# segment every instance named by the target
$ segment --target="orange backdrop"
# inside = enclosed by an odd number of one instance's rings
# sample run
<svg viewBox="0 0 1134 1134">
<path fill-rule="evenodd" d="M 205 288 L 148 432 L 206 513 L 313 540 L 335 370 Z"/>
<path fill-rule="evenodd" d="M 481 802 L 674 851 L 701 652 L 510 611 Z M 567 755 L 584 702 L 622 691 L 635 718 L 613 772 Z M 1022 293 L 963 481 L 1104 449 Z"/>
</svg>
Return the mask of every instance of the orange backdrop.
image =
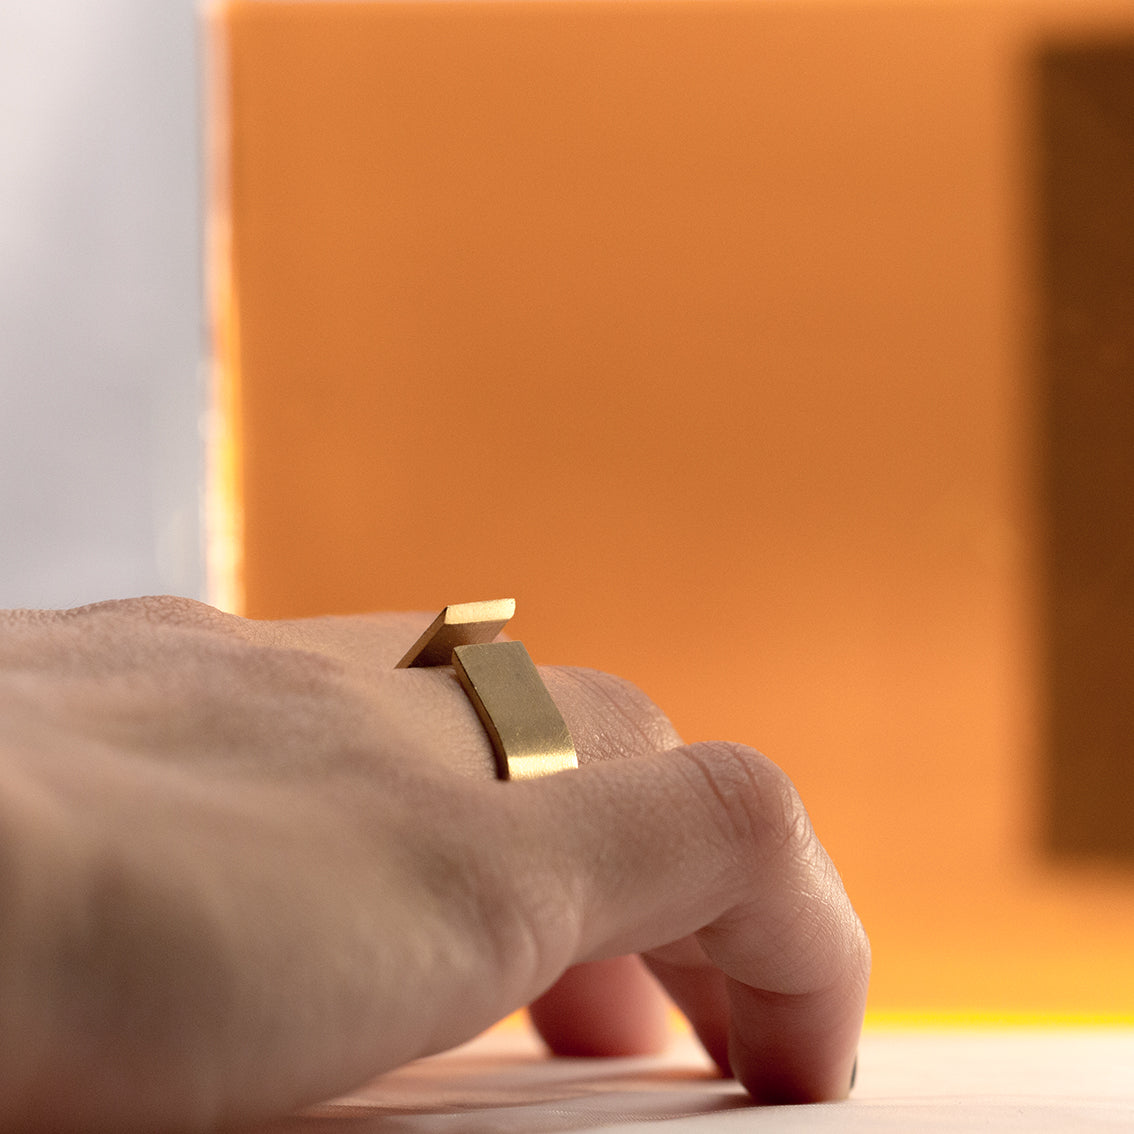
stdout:
<svg viewBox="0 0 1134 1134">
<path fill-rule="evenodd" d="M 1044 39 L 1134 23 L 1129 3 L 780 0 L 478 0 L 324 4 L 234 0 L 216 10 L 214 272 L 231 544 L 238 552 L 231 602 L 259 617 L 516 596 L 515 630 L 538 660 L 599 666 L 633 678 L 666 707 L 687 738 L 730 737 L 763 747 L 795 778 L 870 930 L 876 951 L 873 1011 L 1134 1017 L 1134 882 L 1128 874 L 1046 861 L 1037 829 L 1040 776 L 1028 280 L 1029 59 Z"/>
</svg>

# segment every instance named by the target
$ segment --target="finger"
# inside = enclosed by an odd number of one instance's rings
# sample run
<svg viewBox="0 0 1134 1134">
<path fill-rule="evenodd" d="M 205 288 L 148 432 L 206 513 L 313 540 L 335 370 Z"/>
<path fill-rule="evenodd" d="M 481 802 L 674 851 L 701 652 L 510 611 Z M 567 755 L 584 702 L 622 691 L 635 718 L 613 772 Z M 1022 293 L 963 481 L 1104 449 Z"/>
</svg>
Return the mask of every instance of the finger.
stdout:
<svg viewBox="0 0 1134 1134">
<path fill-rule="evenodd" d="M 667 999 L 637 956 L 623 956 L 573 966 L 545 993 L 531 1004 L 529 1011 L 533 1023 L 554 1054 L 570 1057 L 610 1057 L 651 1054 L 664 1050 L 669 1036 L 669 1007 Z"/>
<path fill-rule="evenodd" d="M 406 703 L 432 726 L 444 724 L 445 749 L 462 755 L 462 768 L 478 767 L 483 774 L 494 775 L 492 760 L 476 761 L 469 754 L 484 754 L 483 729 L 447 666 L 395 672 L 395 664 L 433 617 L 424 613 L 382 613 L 357 616 L 337 616 L 276 622 L 244 622 L 244 633 L 267 645 L 322 653 L 350 666 L 353 675 L 372 681 L 375 691 L 383 684 L 396 686 L 397 700 Z M 569 728 L 581 763 L 628 758 L 670 749 L 682 741 L 662 711 L 634 684 L 595 670 L 542 665 L 540 673 Z M 404 688 L 412 682 L 414 693 L 407 698 Z"/>
<path fill-rule="evenodd" d="M 463 692 L 450 666 L 388 671 L 353 680 L 356 688 L 380 710 L 381 725 L 389 736 L 396 737 L 404 750 L 416 752 L 420 768 L 429 765 L 470 779 L 495 779 L 495 761 L 488 735 L 468 697 Z M 631 683 L 594 671 L 543 666 L 541 674 L 571 733 L 580 765 L 656 754 L 680 741 L 663 713 Z"/>
<path fill-rule="evenodd" d="M 580 765 L 616 760 L 624 760 L 666 751 L 680 744 L 681 739 L 667 717 L 644 692 L 628 681 L 597 671 L 578 668 L 541 667 L 541 675 L 567 724 L 577 751 Z"/>
<path fill-rule="evenodd" d="M 636 956 L 626 956 L 570 967 L 549 990 L 531 1004 L 530 1015 L 534 1026 L 554 1053 L 565 1056 L 613 1056 L 650 1053 L 662 1050 L 669 1036 L 670 1002 Z M 634 684 L 591 669 L 543 667 L 541 675 L 569 727 L 581 765 L 657 754 L 681 742 L 679 736 L 661 710 Z M 458 703 L 456 712 L 474 732 L 461 744 L 449 747 L 452 759 L 457 751 L 476 752 L 484 743 L 482 726 Z M 470 761 L 461 761 L 466 772 L 478 767 L 492 774 L 488 751 L 482 751 Z M 429 717 L 436 723 L 441 708 L 438 704 Z"/>
<path fill-rule="evenodd" d="M 529 1008 L 532 1022 L 553 1053 L 563 1056 L 616 1056 L 653 1053 L 663 1049 L 670 1035 L 669 1016 L 672 1005 L 637 956 L 626 956 L 572 967 Z M 544 668 L 543 678 L 567 723 L 582 765 L 655 754 L 680 744 L 680 738 L 662 711 L 635 685 L 595 670 Z"/>
<path fill-rule="evenodd" d="M 731 1076 L 732 1072 L 729 1056 L 729 1002 L 726 975 L 712 964 L 694 935 L 652 951 L 644 959 L 644 964 L 666 990 L 673 1002 L 687 1019 L 704 1048 L 724 1075 Z"/>
<path fill-rule="evenodd" d="M 449 666 L 396 671 L 395 664 L 431 620 L 428 614 L 389 613 L 269 622 L 238 621 L 242 635 L 272 648 L 318 653 L 342 663 L 354 684 L 382 706 L 383 719 L 409 747 L 431 756 L 453 772 L 474 778 L 495 778 L 495 763 L 484 728 Z M 581 765 L 600 761 L 625 759 L 670 749 L 682 741 L 662 711 L 634 684 L 596 670 L 543 666 L 540 673 L 571 734 Z"/>
<path fill-rule="evenodd" d="M 590 768 L 525 786 L 558 889 L 573 899 L 545 943 L 552 953 L 570 950 L 570 960 L 597 959 L 629 952 L 657 953 L 657 971 L 705 1029 L 727 1029 L 729 1064 L 750 1092 L 760 1101 L 814 1101 L 846 1095 L 862 1019 L 869 968 L 869 946 L 835 870 L 813 834 L 805 812 L 784 774 L 758 753 L 728 745 L 698 745 L 639 760 Z M 709 980 L 690 964 L 676 966 L 663 947 L 692 936 L 721 976 Z"/>
</svg>

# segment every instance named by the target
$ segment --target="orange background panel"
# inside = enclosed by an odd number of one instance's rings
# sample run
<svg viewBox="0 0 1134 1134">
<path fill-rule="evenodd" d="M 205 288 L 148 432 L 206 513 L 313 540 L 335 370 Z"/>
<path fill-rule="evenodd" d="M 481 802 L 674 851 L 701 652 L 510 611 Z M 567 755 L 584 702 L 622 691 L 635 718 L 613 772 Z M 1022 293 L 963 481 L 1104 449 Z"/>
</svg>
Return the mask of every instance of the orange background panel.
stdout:
<svg viewBox="0 0 1134 1134">
<path fill-rule="evenodd" d="M 1037 669 L 1028 274 L 1029 57 L 1046 37 L 1134 23 L 1129 4 L 705 0 L 291 3 L 243 1 L 218 9 L 216 270 L 224 403 L 235 436 L 242 608 L 260 617 L 516 596 L 515 631 L 539 660 L 598 666 L 633 678 L 666 707 L 687 738 L 728 737 L 761 746 L 794 776 L 876 944 L 875 1010 L 1134 1015 L 1134 880 L 1097 869 L 1048 864 L 1038 848 Z"/>
</svg>

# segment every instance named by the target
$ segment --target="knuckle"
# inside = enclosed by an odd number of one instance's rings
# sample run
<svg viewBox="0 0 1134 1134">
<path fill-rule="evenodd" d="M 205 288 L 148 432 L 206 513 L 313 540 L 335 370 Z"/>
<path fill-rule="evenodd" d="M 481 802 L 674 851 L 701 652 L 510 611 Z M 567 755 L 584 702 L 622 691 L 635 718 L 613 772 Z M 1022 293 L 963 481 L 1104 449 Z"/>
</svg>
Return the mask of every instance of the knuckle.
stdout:
<svg viewBox="0 0 1134 1134">
<path fill-rule="evenodd" d="M 345 665 L 328 654 L 274 640 L 256 624 L 193 599 L 176 596 L 147 596 L 137 598 L 113 599 L 59 612 L 60 626 L 79 637 L 82 649 L 96 659 L 101 674 L 136 674 L 146 689 L 163 682 L 186 697 L 227 699 L 238 687 L 243 698 L 274 693 L 325 695 L 328 686 L 340 684 Z"/>
<path fill-rule="evenodd" d="M 708 805 L 715 813 L 716 825 L 729 844 L 738 847 L 747 860 L 764 861 L 787 854 L 803 858 L 813 837 L 810 821 L 800 796 L 787 774 L 762 753 L 738 744 L 714 742 L 691 746 L 682 751 Z"/>
<path fill-rule="evenodd" d="M 63 617 L 79 620 L 99 619 L 113 616 L 163 626 L 232 631 L 244 622 L 238 616 L 228 614 L 197 600 L 173 595 L 157 595 L 101 601 L 62 612 Z"/>
<path fill-rule="evenodd" d="M 630 758 L 654 753 L 678 746 L 680 739 L 665 714 L 643 691 L 630 681 L 601 671 L 571 667 L 551 667 L 542 671 L 548 688 L 566 720 L 577 747 L 581 763 Z"/>
<path fill-rule="evenodd" d="M 789 777 L 766 756 L 737 744 L 701 744 L 682 750 L 690 773 L 700 777 L 701 797 L 712 813 L 725 850 L 721 857 L 737 903 L 713 925 L 700 931 L 699 940 L 710 948 L 758 923 L 763 943 L 763 988 L 789 995 L 825 989 L 845 990 L 849 972 L 851 987 L 864 994 L 869 971 L 869 943 L 833 864 L 820 845 L 802 801 Z"/>
</svg>

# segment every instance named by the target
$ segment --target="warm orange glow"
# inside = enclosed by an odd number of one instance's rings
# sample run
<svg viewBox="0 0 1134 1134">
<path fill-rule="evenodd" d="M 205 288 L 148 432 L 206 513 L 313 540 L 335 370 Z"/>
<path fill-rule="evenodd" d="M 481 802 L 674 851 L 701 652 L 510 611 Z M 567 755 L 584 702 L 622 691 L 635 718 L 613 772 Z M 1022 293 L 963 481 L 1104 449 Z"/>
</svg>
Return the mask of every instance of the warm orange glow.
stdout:
<svg viewBox="0 0 1134 1134">
<path fill-rule="evenodd" d="M 601 666 L 636 680 L 669 710 L 686 737 L 726 736 L 762 746 L 792 773 L 860 909 L 875 944 L 874 1019 L 1134 1020 L 1134 877 L 1045 861 L 1037 840 L 1039 689 L 1028 357 L 1027 60 L 1046 32 L 1075 22 L 1134 28 L 1128 3 L 1076 0 L 844 4 L 809 0 L 505 0 L 312 4 L 232 0 L 215 25 L 226 36 L 231 252 L 218 284 L 226 420 L 239 449 L 220 450 L 243 556 L 244 608 L 255 617 L 440 604 L 516 594 L 515 630 L 537 660 Z"/>
<path fill-rule="evenodd" d="M 210 601 L 221 609 L 235 611 L 245 607 L 242 587 L 243 511 L 240 470 L 239 325 L 235 310 L 235 299 L 225 283 L 219 282 L 214 292 L 214 342 L 219 373 L 213 384 L 217 394 L 209 416 L 211 456 L 206 499 L 208 539 L 207 569 Z M 223 262 L 227 240 L 218 222 L 211 240 L 214 264 Z"/>
<path fill-rule="evenodd" d="M 226 39 L 215 35 L 210 41 L 208 59 L 211 81 L 207 89 L 207 105 L 211 128 L 209 152 L 209 209 L 206 221 L 206 264 L 212 332 L 213 392 L 208 418 L 210 453 L 206 491 L 207 563 L 209 601 L 224 610 L 236 611 L 244 608 L 243 581 L 243 493 L 241 471 L 242 423 L 240 365 L 240 331 L 232 250 L 228 121 L 230 109 L 225 85 L 218 78 L 227 71 Z"/>
</svg>

